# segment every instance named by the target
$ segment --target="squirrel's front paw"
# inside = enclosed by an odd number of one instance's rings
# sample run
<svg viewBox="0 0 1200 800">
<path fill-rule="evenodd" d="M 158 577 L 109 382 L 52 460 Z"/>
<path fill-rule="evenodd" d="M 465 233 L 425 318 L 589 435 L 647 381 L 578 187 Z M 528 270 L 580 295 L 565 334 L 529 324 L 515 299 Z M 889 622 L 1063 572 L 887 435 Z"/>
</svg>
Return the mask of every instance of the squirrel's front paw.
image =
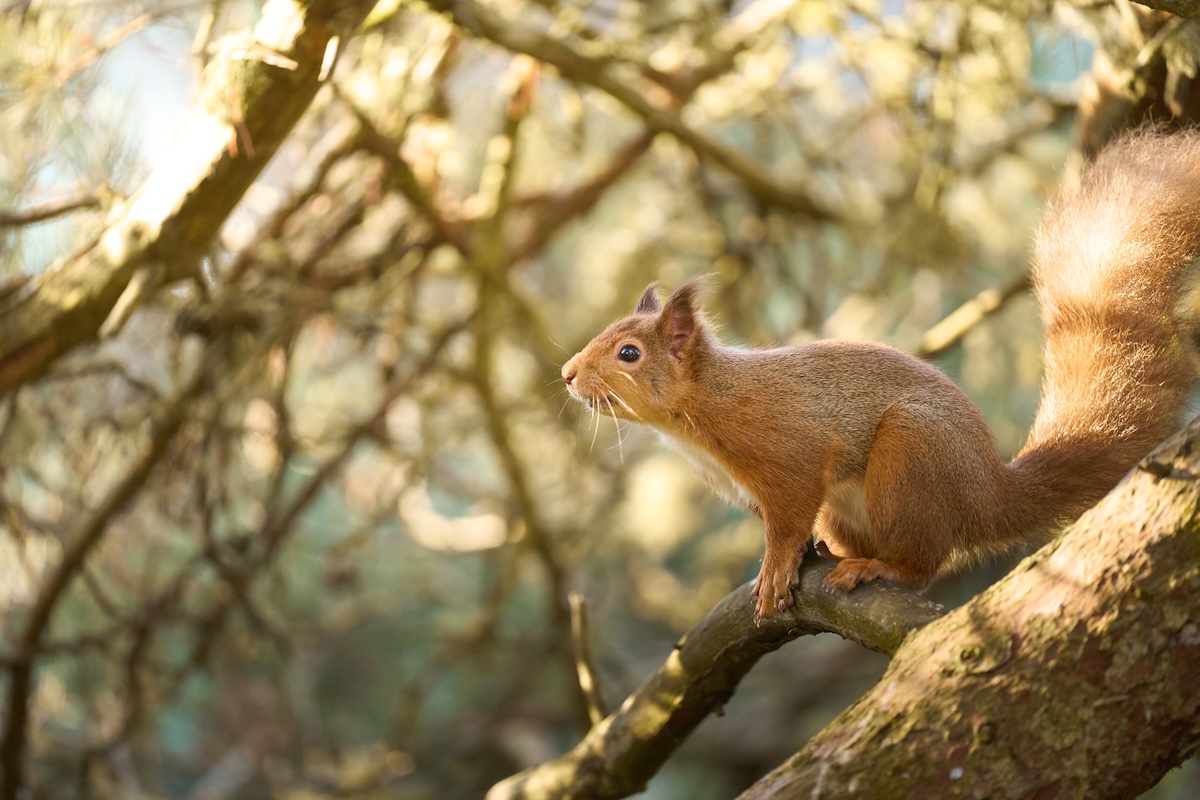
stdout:
<svg viewBox="0 0 1200 800">
<path fill-rule="evenodd" d="M 765 560 L 753 587 L 752 596 L 757 598 L 754 616 L 756 626 L 764 618 L 769 618 L 785 611 L 794 604 L 792 589 L 798 585 L 798 576 L 799 558 L 789 565 L 773 564 Z"/>
</svg>

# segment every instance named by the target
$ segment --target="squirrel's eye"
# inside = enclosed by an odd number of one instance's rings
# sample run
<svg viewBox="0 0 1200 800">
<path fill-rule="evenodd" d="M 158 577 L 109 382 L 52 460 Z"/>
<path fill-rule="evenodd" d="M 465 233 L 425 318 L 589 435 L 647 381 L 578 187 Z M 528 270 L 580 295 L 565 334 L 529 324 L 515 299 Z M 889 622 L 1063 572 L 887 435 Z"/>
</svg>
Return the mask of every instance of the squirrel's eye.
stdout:
<svg viewBox="0 0 1200 800">
<path fill-rule="evenodd" d="M 640 350 L 636 347 L 632 345 L 623 345 L 618 352 L 618 359 L 627 363 L 631 363 L 635 362 L 640 358 L 641 354 Z"/>
</svg>

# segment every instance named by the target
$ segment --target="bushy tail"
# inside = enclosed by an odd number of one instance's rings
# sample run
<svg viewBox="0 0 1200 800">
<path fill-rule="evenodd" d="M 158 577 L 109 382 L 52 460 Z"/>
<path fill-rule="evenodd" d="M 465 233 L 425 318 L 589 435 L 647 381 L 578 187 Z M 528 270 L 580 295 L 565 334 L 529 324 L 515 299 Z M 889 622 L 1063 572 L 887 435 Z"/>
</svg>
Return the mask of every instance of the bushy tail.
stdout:
<svg viewBox="0 0 1200 800">
<path fill-rule="evenodd" d="M 1044 374 L 1041 403 L 1027 444 L 1010 466 L 1022 499 L 1015 523 L 1027 529 L 1049 527 L 1078 515 L 1106 494 L 1136 462 L 1177 427 L 1197 370 L 1196 347 L 1200 325 L 1200 153 L 1200 135 L 1139 131 L 1109 145 L 1085 173 L 1076 189 L 1065 194 L 1051 209 L 1036 243 L 1034 281 L 1045 324 Z"/>
</svg>

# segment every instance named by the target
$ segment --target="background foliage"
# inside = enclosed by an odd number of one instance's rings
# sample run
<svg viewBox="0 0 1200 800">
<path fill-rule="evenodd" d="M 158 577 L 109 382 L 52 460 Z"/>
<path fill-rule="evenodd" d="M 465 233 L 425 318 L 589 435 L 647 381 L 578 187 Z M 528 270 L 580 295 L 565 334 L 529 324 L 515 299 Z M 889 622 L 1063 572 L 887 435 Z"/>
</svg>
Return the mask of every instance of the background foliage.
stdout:
<svg viewBox="0 0 1200 800">
<path fill-rule="evenodd" d="M 588 724 L 569 655 L 568 590 L 587 597 L 603 694 L 617 703 L 715 601 L 755 574 L 762 545 L 760 523 L 722 505 L 645 431 L 590 417 L 559 388 L 558 367 L 656 279 L 668 289 L 697 272 L 717 274 L 710 308 L 727 340 L 759 346 L 825 336 L 873 338 L 919 352 L 936 322 L 981 291 L 1000 292 L 1002 308 L 937 357 L 988 415 L 1002 455 L 1017 450 L 1036 404 L 1040 331 L 1022 284 L 1031 234 L 1046 196 L 1074 169 L 1081 101 L 1101 60 L 1132 87 L 1167 56 L 1186 77 L 1195 28 L 1126 3 L 816 2 L 384 2 L 349 42 L 314 104 L 189 274 L 141 305 L 119 332 L 79 348 L 0 402 L 0 653 L 10 648 L 43 583 L 84 526 L 103 534 L 57 605 L 39 652 L 25 759 L 37 797 L 479 797 L 494 781 L 571 746 Z M 205 67 L 260 15 L 256 3 L 10 4 L 0 11 L 0 292 L 7 296 L 87 243 L 149 173 L 171 169 L 195 106 L 236 100 L 204 97 Z M 651 784 L 647 797 L 727 798 L 786 757 L 881 674 L 885 659 L 823 636 L 773 654 Z M 1005 568 L 998 564 L 932 590 L 945 603 L 959 602 Z M 1160 796 L 1194 796 L 1195 779 L 1182 774 Z"/>
</svg>

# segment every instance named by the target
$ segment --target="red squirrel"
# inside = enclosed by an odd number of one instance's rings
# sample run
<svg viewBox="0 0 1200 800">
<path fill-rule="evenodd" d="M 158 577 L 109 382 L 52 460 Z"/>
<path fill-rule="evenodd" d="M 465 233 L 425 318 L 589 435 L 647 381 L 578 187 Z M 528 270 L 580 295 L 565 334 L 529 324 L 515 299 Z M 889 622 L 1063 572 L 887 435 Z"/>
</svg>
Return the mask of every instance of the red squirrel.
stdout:
<svg viewBox="0 0 1200 800">
<path fill-rule="evenodd" d="M 1045 537 L 1099 500 L 1148 450 L 1176 428 L 1197 370 L 1196 345 L 1200 337 L 1200 166 L 1200 136 L 1142 131 L 1107 146 L 1073 189 L 1052 205 L 1036 240 L 1033 275 L 1045 327 L 1043 396 L 1027 444 L 1009 465 L 999 459 L 985 419 L 959 387 L 932 365 L 883 344 L 833 340 L 762 350 L 726 346 L 716 338 L 699 303 L 703 280 L 690 280 L 661 302 L 654 283 L 643 292 L 633 315 L 614 322 L 561 368 L 569 393 L 600 413 L 648 424 L 719 494 L 763 518 L 766 550 L 755 585 L 756 621 L 789 608 L 802 557 L 815 531 L 821 553 L 839 560 L 826 582 L 840 591 L 882 577 L 919 591 L 937 574 Z"/>
</svg>

